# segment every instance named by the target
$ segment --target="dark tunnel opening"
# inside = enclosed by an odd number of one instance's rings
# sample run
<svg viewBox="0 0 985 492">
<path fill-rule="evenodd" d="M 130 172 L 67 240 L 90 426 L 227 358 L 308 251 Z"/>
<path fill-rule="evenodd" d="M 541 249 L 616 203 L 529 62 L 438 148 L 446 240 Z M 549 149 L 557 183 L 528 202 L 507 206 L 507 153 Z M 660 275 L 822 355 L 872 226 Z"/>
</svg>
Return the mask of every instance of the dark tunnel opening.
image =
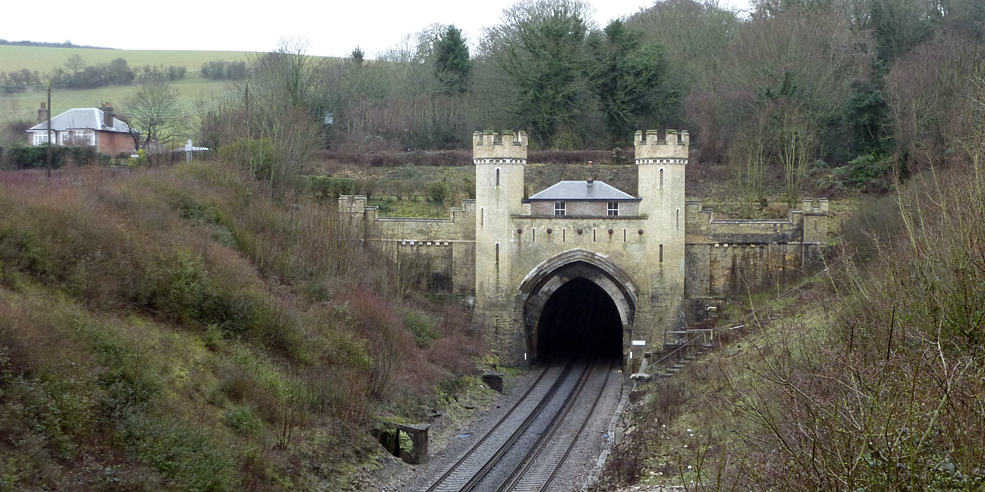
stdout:
<svg viewBox="0 0 985 492">
<path fill-rule="evenodd" d="M 604 359 L 622 359 L 622 334 L 623 328 L 616 305 L 607 292 L 591 281 L 584 278 L 578 278 L 565 283 L 552 294 L 545 305 L 538 322 L 536 359 L 541 362 L 549 362 L 568 359 L 598 357 Z"/>
</svg>

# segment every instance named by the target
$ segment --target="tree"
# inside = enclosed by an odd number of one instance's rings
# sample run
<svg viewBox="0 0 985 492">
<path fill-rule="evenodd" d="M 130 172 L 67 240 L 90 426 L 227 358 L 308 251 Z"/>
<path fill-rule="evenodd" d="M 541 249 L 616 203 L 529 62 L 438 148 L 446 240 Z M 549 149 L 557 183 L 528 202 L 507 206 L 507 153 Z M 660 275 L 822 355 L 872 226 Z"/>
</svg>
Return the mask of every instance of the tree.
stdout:
<svg viewBox="0 0 985 492">
<path fill-rule="evenodd" d="M 77 53 L 70 56 L 67 60 L 64 65 L 71 71 L 72 69 L 73 77 L 76 77 L 79 71 L 83 70 L 86 66 L 85 62 L 80 54 Z"/>
<path fill-rule="evenodd" d="M 601 33 L 595 32 L 589 37 L 589 46 L 593 62 L 588 69 L 588 77 L 592 91 L 603 112 L 611 143 L 617 145 L 625 143 L 634 130 L 667 123 L 660 113 L 676 113 L 670 109 L 680 103 L 680 91 L 670 86 L 667 76 L 668 66 L 662 47 L 655 43 L 642 43 L 643 32 L 629 29 L 619 20 L 614 20 Z"/>
<path fill-rule="evenodd" d="M 694 0 L 663 0 L 626 20 L 626 27 L 643 31 L 645 41 L 655 42 L 663 47 L 670 66 L 675 68 L 667 75 L 680 80 L 677 84 L 682 87 L 697 87 L 708 88 L 709 77 L 715 73 L 730 42 L 735 36 L 740 23 L 735 13 L 720 7 L 714 2 L 698 2 Z"/>
<path fill-rule="evenodd" d="M 434 72 L 441 91 L 445 94 L 461 94 L 469 91 L 471 84 L 472 64 L 470 59 L 469 50 L 459 30 L 453 25 L 449 25 L 445 31 L 435 41 L 433 46 Z"/>
<path fill-rule="evenodd" d="M 578 144 L 581 137 L 577 134 L 585 93 L 585 82 L 582 75 L 586 65 L 585 44 L 589 29 L 585 19 L 590 17 L 590 5 L 579 0 L 527 0 L 503 10 L 501 24 L 487 31 L 486 50 L 494 59 L 509 83 L 510 95 L 504 94 L 517 125 L 528 127 L 534 140 L 558 147 L 570 147 Z"/>
<path fill-rule="evenodd" d="M 362 66 L 364 62 L 364 53 L 362 49 L 358 46 L 351 51 L 350 55 L 350 59 L 353 64 L 357 66 Z"/>
<path fill-rule="evenodd" d="M 184 134 L 184 116 L 183 109 L 178 100 L 179 91 L 167 81 L 150 79 L 140 83 L 132 94 L 125 101 L 125 107 L 129 117 L 130 124 L 147 136 L 142 143 L 137 146 L 141 148 L 146 148 L 150 142 L 155 141 L 163 145 L 171 144 Z"/>
<path fill-rule="evenodd" d="M 249 135 L 255 138 L 269 139 L 273 153 L 269 160 L 270 165 L 262 170 L 262 174 L 256 177 L 266 180 L 270 185 L 272 193 L 290 178 L 301 171 L 321 144 L 321 124 L 326 110 L 320 77 L 323 71 L 318 59 L 308 55 L 309 42 L 303 38 L 289 38 L 280 40 L 277 50 L 254 57 L 251 61 L 251 78 L 248 95 L 248 105 Z"/>
</svg>

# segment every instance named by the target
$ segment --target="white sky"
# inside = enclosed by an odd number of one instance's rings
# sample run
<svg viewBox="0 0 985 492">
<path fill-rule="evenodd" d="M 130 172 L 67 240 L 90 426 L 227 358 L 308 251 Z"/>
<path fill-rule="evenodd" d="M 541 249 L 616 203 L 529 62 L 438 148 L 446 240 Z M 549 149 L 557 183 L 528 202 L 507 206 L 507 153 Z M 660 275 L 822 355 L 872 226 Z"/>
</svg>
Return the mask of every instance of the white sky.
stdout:
<svg viewBox="0 0 985 492">
<path fill-rule="evenodd" d="M 428 0 L 326 1 L 297 0 L 282 4 L 266 1 L 264 7 L 249 7 L 247 2 L 197 0 L 170 0 L 162 2 L 132 2 L 117 4 L 112 8 L 90 8 L 76 1 L 48 0 L 43 10 L 31 2 L 7 2 L 0 19 L 0 38 L 10 41 L 25 40 L 55 42 L 70 41 L 75 44 L 124 49 L 266 51 L 275 49 L 280 39 L 294 36 L 308 38 L 312 55 L 345 56 L 359 45 L 370 59 L 433 23 L 453 24 L 464 31 L 471 45 L 480 37 L 483 28 L 499 24 L 502 9 L 517 3 L 513 0 L 464 1 L 460 0 Z M 629 15 L 653 4 L 654 0 L 590 0 L 596 10 L 595 22 L 602 27 L 612 19 Z M 723 0 L 721 5 L 730 5 L 743 9 L 748 8 L 748 0 Z"/>
</svg>

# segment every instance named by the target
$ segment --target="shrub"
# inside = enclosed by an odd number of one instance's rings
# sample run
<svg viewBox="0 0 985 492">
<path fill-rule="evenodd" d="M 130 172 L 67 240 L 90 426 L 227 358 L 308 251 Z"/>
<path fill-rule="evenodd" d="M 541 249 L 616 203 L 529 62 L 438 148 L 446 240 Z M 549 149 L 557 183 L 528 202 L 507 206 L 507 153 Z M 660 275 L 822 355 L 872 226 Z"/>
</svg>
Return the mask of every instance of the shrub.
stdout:
<svg viewBox="0 0 985 492">
<path fill-rule="evenodd" d="M 848 177 L 852 184 L 860 188 L 864 188 L 873 184 L 878 180 L 886 176 L 892 170 L 892 158 L 885 156 L 878 156 L 871 154 L 865 154 L 857 157 L 849 162 Z"/>
<path fill-rule="evenodd" d="M 266 138 L 257 139 L 243 138 L 218 148 L 218 159 L 242 166 L 246 169 L 255 177 L 259 179 L 269 175 L 274 161 L 274 148 L 272 142 Z"/>
<path fill-rule="evenodd" d="M 355 189 L 356 180 L 351 178 L 341 178 L 329 176 L 307 176 L 299 179 L 302 184 L 302 188 L 315 197 L 318 201 L 323 202 L 332 199 L 336 199 L 343 195 L 352 195 Z"/>
<path fill-rule="evenodd" d="M 439 334 L 431 321 L 426 317 L 415 311 L 411 311 L 404 315 L 403 320 L 404 325 L 410 332 L 413 336 L 415 342 L 418 347 L 425 348 L 431 344 L 435 340 L 439 338 Z"/>
<path fill-rule="evenodd" d="M 442 182 L 430 182 L 425 185 L 425 190 L 429 199 L 433 202 L 442 204 L 449 195 L 449 187 L 446 182 L 440 181 Z"/>
<path fill-rule="evenodd" d="M 255 416 L 251 407 L 247 405 L 236 405 L 226 410 L 224 414 L 223 420 L 225 424 L 239 433 L 244 434 L 258 434 L 262 432 L 264 427 L 263 421 Z"/>
<path fill-rule="evenodd" d="M 234 473 L 234 461 L 227 451 L 220 449 L 205 432 L 168 417 L 137 414 L 123 420 L 118 433 L 118 438 L 127 450 L 144 463 L 176 481 L 183 490 L 194 491 L 222 491 L 235 489 Z"/>
<path fill-rule="evenodd" d="M 52 169 L 57 169 L 70 164 L 79 165 L 102 163 L 109 163 L 108 157 L 97 153 L 94 146 L 69 146 L 53 145 L 52 150 L 52 160 L 51 165 Z M 30 169 L 45 168 L 47 160 L 47 146 L 36 146 L 24 144 L 14 144 L 7 153 L 10 161 L 17 169 Z"/>
</svg>

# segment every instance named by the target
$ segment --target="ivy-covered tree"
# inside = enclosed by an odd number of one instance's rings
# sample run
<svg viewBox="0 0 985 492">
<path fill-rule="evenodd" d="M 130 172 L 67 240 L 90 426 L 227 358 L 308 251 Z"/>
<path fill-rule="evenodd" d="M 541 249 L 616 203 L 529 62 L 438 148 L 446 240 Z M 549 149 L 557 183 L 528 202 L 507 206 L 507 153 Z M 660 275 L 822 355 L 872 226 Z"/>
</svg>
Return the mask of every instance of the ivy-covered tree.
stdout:
<svg viewBox="0 0 985 492">
<path fill-rule="evenodd" d="M 589 4 L 578 0 L 528 0 L 503 10 L 503 23 L 488 31 L 487 48 L 509 83 L 510 95 L 507 100 L 517 125 L 528 128 L 534 141 L 558 147 L 568 148 L 580 145 L 579 120 L 583 113 L 585 89 L 584 71 L 586 62 L 585 49 L 589 26 L 586 21 L 590 8 Z"/>
<path fill-rule="evenodd" d="M 591 89 L 603 113 L 611 144 L 615 145 L 624 144 L 636 129 L 660 126 L 668 122 L 660 115 L 671 115 L 676 112 L 670 109 L 679 105 L 681 92 L 672 86 L 667 77 L 668 66 L 663 49 L 658 43 L 643 43 L 643 33 L 626 27 L 622 21 L 614 20 L 601 33 L 595 32 L 588 38 L 592 60 L 587 73 Z"/>
<path fill-rule="evenodd" d="M 453 25 L 449 25 L 445 31 L 435 40 L 433 50 L 434 62 L 434 72 L 441 91 L 446 94 L 461 94 L 469 91 L 471 86 L 472 64 L 468 48 L 460 30 Z"/>
</svg>

